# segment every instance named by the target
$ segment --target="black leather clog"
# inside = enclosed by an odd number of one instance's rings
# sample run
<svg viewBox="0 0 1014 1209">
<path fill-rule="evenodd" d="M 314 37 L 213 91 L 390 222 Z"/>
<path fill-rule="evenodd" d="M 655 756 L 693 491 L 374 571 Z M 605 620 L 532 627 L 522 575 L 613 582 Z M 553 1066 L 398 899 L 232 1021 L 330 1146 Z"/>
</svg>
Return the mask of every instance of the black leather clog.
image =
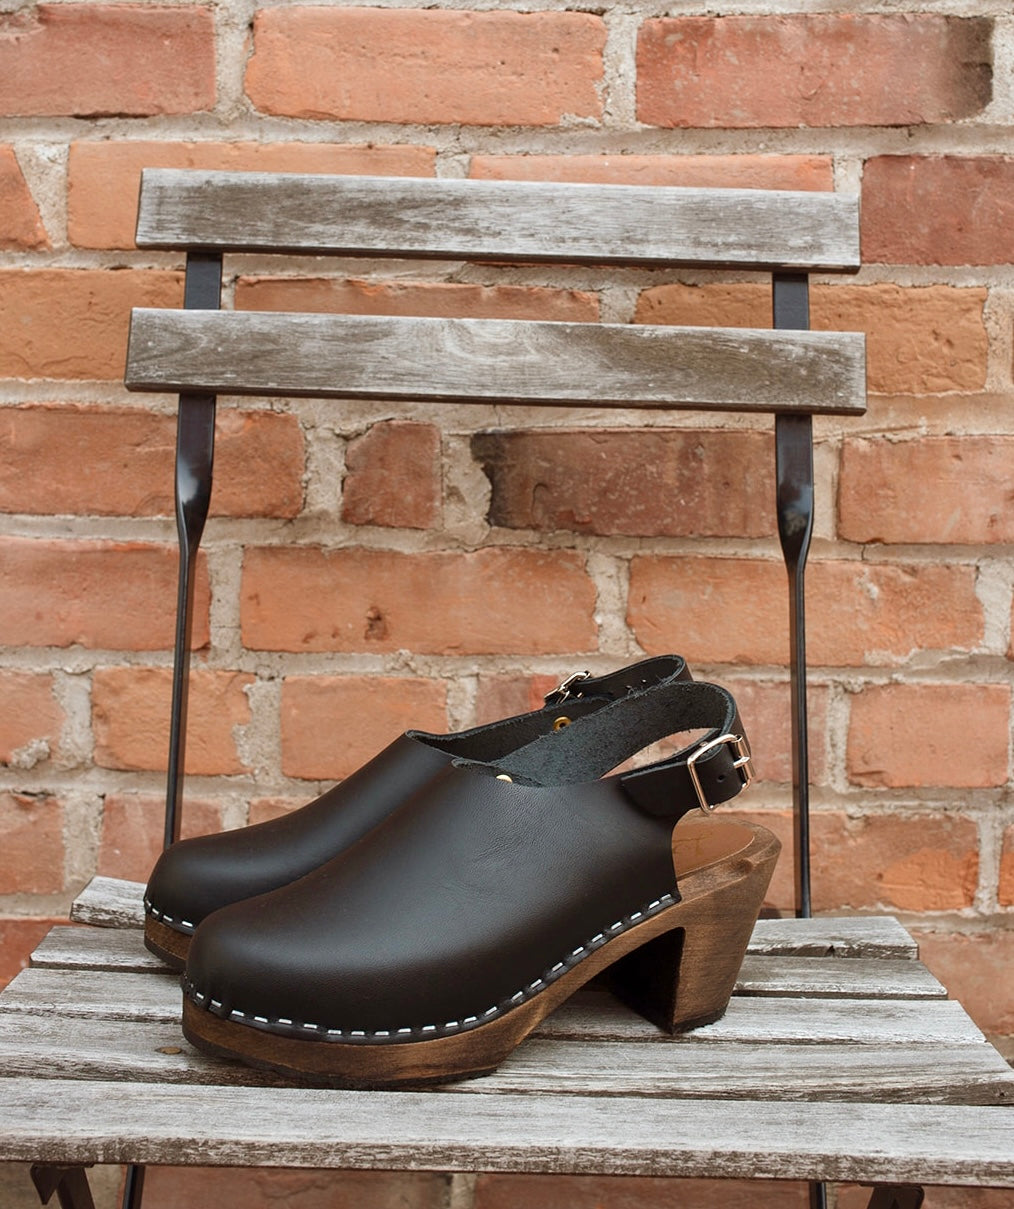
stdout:
<svg viewBox="0 0 1014 1209">
<path fill-rule="evenodd" d="M 488 1073 L 557 1004 L 599 971 L 612 966 L 620 991 L 643 1012 L 671 1031 L 715 1018 L 724 1011 L 777 855 L 778 841 L 766 831 L 740 824 L 687 825 L 685 840 L 675 825 L 685 814 L 734 798 L 749 780 L 749 751 L 731 696 L 716 685 L 669 680 L 619 699 L 492 763 L 453 762 L 354 846 L 296 883 L 211 914 L 197 930 L 184 974 L 184 1033 L 196 1047 L 315 1081 L 349 1087 L 401 1087 Z M 706 733 L 676 755 L 642 768 L 602 777 L 634 753 L 672 733 L 703 729 Z"/>
<path fill-rule="evenodd" d="M 491 762 L 551 731 L 564 715 L 559 707 L 566 701 L 565 717 L 581 717 L 630 692 L 669 679 L 691 678 L 683 658 L 673 655 L 647 659 L 602 677 L 580 673 L 570 677 L 548 697 L 544 709 L 446 736 L 413 730 L 401 736 L 357 772 L 303 808 L 285 816 L 242 829 L 180 841 L 164 852 L 154 867 L 144 895 L 146 946 L 170 965 L 182 969 L 195 928 L 210 913 L 226 905 L 284 886 L 312 871 L 352 845 L 456 759 Z"/>
</svg>

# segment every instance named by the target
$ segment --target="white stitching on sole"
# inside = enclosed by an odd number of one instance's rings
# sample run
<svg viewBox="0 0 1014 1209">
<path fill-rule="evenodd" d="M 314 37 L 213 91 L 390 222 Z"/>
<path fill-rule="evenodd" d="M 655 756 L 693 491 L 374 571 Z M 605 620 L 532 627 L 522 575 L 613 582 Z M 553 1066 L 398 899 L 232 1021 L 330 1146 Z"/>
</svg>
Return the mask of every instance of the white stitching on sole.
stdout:
<svg viewBox="0 0 1014 1209">
<path fill-rule="evenodd" d="M 364 1040 L 368 1038 L 388 1040 L 394 1037 L 456 1032 L 486 1021 L 509 1010 L 554 981 L 564 971 L 573 967 L 576 961 L 589 953 L 612 933 L 630 926 L 662 908 L 674 904 L 673 895 L 667 894 L 650 903 L 644 908 L 611 925 L 574 951 L 564 961 L 556 963 L 547 973 L 504 1001 L 504 1006 L 493 1006 L 479 1016 L 471 1016 L 439 1025 L 428 1024 L 416 1029 L 405 1027 L 375 1031 L 330 1029 L 320 1025 L 303 1023 L 297 1025 L 289 1018 L 278 1018 L 274 1021 L 259 1015 L 250 1015 L 234 1009 L 227 1016 L 250 1021 L 264 1031 L 277 1031 L 277 1026 L 317 1032 L 325 1039 L 344 1036 Z M 185 992 L 199 1004 L 203 1005 L 207 999 L 206 995 L 196 990 L 189 981 L 184 981 Z M 222 1003 L 211 998 L 210 1009 L 222 1009 Z"/>
</svg>

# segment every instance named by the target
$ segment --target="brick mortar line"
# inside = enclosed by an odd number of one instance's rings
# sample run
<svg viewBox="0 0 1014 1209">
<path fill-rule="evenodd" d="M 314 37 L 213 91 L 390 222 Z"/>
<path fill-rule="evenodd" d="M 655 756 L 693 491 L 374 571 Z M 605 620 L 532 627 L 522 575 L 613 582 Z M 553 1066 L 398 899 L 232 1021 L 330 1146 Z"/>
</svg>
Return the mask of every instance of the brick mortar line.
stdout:
<svg viewBox="0 0 1014 1209">
<path fill-rule="evenodd" d="M 949 122 L 887 125 L 811 126 L 676 127 L 643 123 L 630 116 L 543 125 L 484 125 L 455 122 L 422 124 L 340 119 L 281 117 L 248 109 L 227 119 L 206 113 L 89 119 L 84 127 L 81 119 L 7 115 L 2 143 L 13 146 L 20 161 L 23 152 L 48 146 L 60 152 L 62 162 L 50 166 L 49 174 L 64 174 L 67 148 L 75 143 L 188 142 L 219 144 L 252 142 L 355 146 L 365 145 L 419 147 L 456 155 L 621 154 L 671 155 L 714 154 L 817 155 L 856 162 L 884 155 L 948 155 L 958 158 L 1011 155 L 1010 136 L 1011 116 L 994 101 L 995 112 Z M 1010 34 L 1003 31 L 1004 71 Z M 40 164 L 32 170 L 43 177 Z"/>
<path fill-rule="evenodd" d="M 403 676 L 453 680 L 474 675 L 559 675 L 563 669 L 582 670 L 590 664 L 605 672 L 645 656 L 632 635 L 625 631 L 616 639 L 589 651 L 548 655 L 519 652 L 515 656 L 492 653 L 461 655 L 393 650 L 374 654 L 345 650 L 297 652 L 243 647 L 238 654 L 205 647 L 194 653 L 194 669 L 256 676 L 266 683 L 290 676 Z M 849 694 L 887 685 L 1014 685 L 1014 668 L 1003 652 L 965 653 L 948 648 L 926 652 L 918 666 L 903 662 L 856 665 L 810 664 L 809 681 L 812 688 L 839 687 Z M 86 676 L 100 669 L 170 670 L 172 650 L 112 651 L 95 649 L 73 656 L 64 648 L 33 648 L 0 649 L 0 672 Z M 768 685 L 787 684 L 787 664 L 693 664 L 699 678 Z M 678 654 L 681 646 L 677 634 L 672 645 Z"/>
<path fill-rule="evenodd" d="M 261 278 L 285 280 L 364 281 L 372 283 L 514 287 L 563 291 L 576 290 L 606 296 L 613 290 L 640 291 L 667 284 L 769 284 L 769 274 L 741 271 L 712 271 L 677 268 L 602 270 L 598 272 L 579 266 L 492 266 L 466 261 L 419 262 L 298 258 L 267 255 L 238 267 L 229 258 L 222 304 L 229 310 L 237 281 Z M 897 286 L 903 289 L 949 288 L 957 290 L 986 289 L 1000 307 L 1009 307 L 1014 283 L 1014 262 L 985 265 L 949 264 L 910 265 L 886 262 L 868 262 L 856 274 L 812 274 L 813 287 L 847 290 L 858 287 Z M 124 250 L 120 251 L 69 247 L 44 253 L 0 252 L 0 271 L 32 274 L 46 271 L 69 273 L 84 272 L 183 273 L 183 259 L 175 254 Z M 38 388 L 56 390 L 94 385 L 123 391 L 129 399 L 166 398 L 158 392 L 126 392 L 120 377 L 108 379 L 0 379 L 0 388 L 21 390 L 28 384 Z M 273 405 L 251 398 L 247 406 L 268 408 Z M 601 322 L 616 322 L 618 318 L 605 314 Z"/>
<path fill-rule="evenodd" d="M 519 650 L 516 654 L 478 653 L 473 655 L 387 650 L 374 653 L 342 650 L 305 652 L 241 647 L 237 652 L 204 647 L 194 653 L 194 668 L 247 675 L 270 681 L 286 676 L 337 676 L 405 675 L 447 680 L 476 675 L 558 675 L 564 669 L 589 666 L 599 674 L 644 656 L 632 635 L 625 630 L 618 641 L 586 651 L 539 655 Z M 966 653 L 948 648 L 925 652 L 917 665 L 907 662 L 854 665 L 809 664 L 810 687 L 837 686 L 849 694 L 893 684 L 926 685 L 967 684 L 971 673 L 976 685 L 1014 685 L 1014 666 L 1003 652 Z M 73 686 L 75 709 L 86 710 L 90 697 L 85 687 L 92 672 L 109 668 L 170 669 L 172 650 L 120 650 L 49 647 L 0 647 L 0 672 L 55 675 Z M 724 664 L 694 661 L 699 678 L 774 685 L 787 683 L 787 664 L 753 663 Z M 86 716 L 74 726 L 74 748 L 80 748 L 89 735 Z M 678 634 L 673 645 L 679 650 Z"/>
<path fill-rule="evenodd" d="M 448 442 L 467 440 L 474 432 L 531 431 L 660 431 L 724 433 L 772 431 L 770 414 L 645 410 L 558 409 L 553 415 L 519 407 L 511 408 L 511 415 L 492 416 L 462 428 L 440 423 L 444 417 L 432 405 L 406 403 L 403 409 L 380 406 L 376 414 L 366 415 L 362 404 L 349 405 L 349 434 L 307 419 L 303 435 L 324 434 L 328 440 L 343 443 L 374 424 L 393 419 L 434 424 Z M 925 437 L 976 436 L 1006 437 L 1014 434 L 1014 423 L 1006 403 L 1009 390 L 985 390 L 931 395 L 870 395 L 870 412 L 841 421 L 822 416 L 815 416 L 815 447 L 835 451 L 843 442 L 879 438 L 894 444 Z M 111 411 L 174 417 L 177 409 L 174 398 L 75 389 L 70 383 L 66 391 L 37 392 L 23 381 L 5 397 L 0 389 L 0 411 L 27 407 L 80 408 L 86 417 L 92 403 L 96 414 Z M 132 517 L 121 514 L 79 513 L 6 513 L 10 524 L 31 526 L 44 519 L 70 515 L 73 519 L 124 522 L 172 521 L 168 514 Z M 257 399 L 219 400 L 222 412 L 255 413 L 280 409 L 257 406 Z M 310 400 L 289 400 L 284 412 L 305 419 Z M 212 520 L 237 521 L 256 518 L 226 517 L 213 513 Z M 303 511 L 317 516 L 322 506 L 305 507 Z M 331 473 L 338 473 L 345 463 L 336 459 Z M 286 518 L 261 518 L 287 524 Z"/>
<path fill-rule="evenodd" d="M 608 126 L 636 126 L 636 95 L 637 81 L 636 58 L 636 39 L 641 17 L 635 7 L 617 4 L 605 14 L 607 37 L 603 54 L 604 76 L 599 90 L 603 100 L 603 123 Z"/>
<path fill-rule="evenodd" d="M 985 814 L 977 819 L 978 841 L 978 878 L 973 907 L 979 914 L 986 916 L 1002 910 L 999 904 L 1000 865 L 1003 843 L 1003 827 L 1001 819 Z"/>
<path fill-rule="evenodd" d="M 216 87 L 217 103 L 214 110 L 216 116 L 227 121 L 230 125 L 252 114 L 251 106 L 244 93 L 244 80 L 246 68 L 253 51 L 252 24 L 258 5 L 257 0 L 217 0 L 211 5 L 215 14 Z"/>
<path fill-rule="evenodd" d="M 511 529 L 492 528 L 473 544 L 439 530 L 398 529 L 379 526 L 344 526 L 337 518 L 321 515 L 300 522 L 265 518 L 213 517 L 200 547 L 209 560 L 231 557 L 243 549 L 277 548 L 319 550 L 329 553 L 364 549 L 397 555 L 449 554 L 466 556 L 485 550 L 525 547 L 542 551 L 605 555 L 623 560 L 642 557 L 726 559 L 743 558 L 765 563 L 782 561 L 776 537 L 632 535 L 601 535 L 567 530 Z M 871 566 L 918 566 L 946 564 L 954 566 L 1004 565 L 1009 561 L 1008 543 L 866 543 L 816 536 L 809 563 L 846 562 Z M 0 537 L 119 545 L 137 542 L 158 547 L 175 548 L 175 533 L 168 518 L 136 518 L 56 515 L 11 517 Z"/>
<path fill-rule="evenodd" d="M 994 558 L 979 560 L 975 589 L 976 597 L 982 606 L 984 627 L 983 640 L 984 648 L 1000 652 L 1011 651 L 1011 615 L 1014 596 L 1014 563 L 1009 559 Z"/>
<path fill-rule="evenodd" d="M 105 794 L 96 792 L 88 794 L 82 789 L 81 793 L 71 793 L 61 796 L 63 807 L 63 835 L 65 860 L 64 887 L 87 880 L 96 866 L 100 844 L 105 801 Z"/>
<path fill-rule="evenodd" d="M 877 438 L 896 443 L 929 437 L 974 436 L 1006 437 L 1014 434 L 1014 422 L 1007 402 L 1009 390 L 986 390 L 932 395 L 871 395 L 868 415 L 840 421 L 821 416 L 815 417 L 816 448 L 836 448 L 844 441 Z M 377 405 L 377 412 L 369 413 L 366 404 L 347 405 L 350 436 L 375 423 L 395 418 L 436 424 L 449 442 L 469 438 L 475 431 L 530 430 L 644 430 L 730 432 L 770 432 L 770 415 L 632 410 L 614 411 L 563 409 L 551 416 L 533 409 L 511 408 L 512 415 L 493 415 L 460 428 L 442 422 L 451 414 L 435 405 L 406 403 L 402 409 Z M 176 399 L 165 396 L 132 394 L 91 382 L 64 383 L 60 390 L 37 391 L 30 380 L 0 382 L 0 411 L 28 406 L 83 408 L 86 415 L 90 403 L 98 409 L 175 417 Z M 344 443 L 346 434 L 329 421 L 322 425 L 309 412 L 314 400 L 294 399 L 285 401 L 285 413 L 304 419 L 306 433 L 317 431 Z M 167 536 L 175 536 L 170 515 L 136 517 L 81 513 L 70 515 L 74 521 L 168 523 Z M 220 399 L 221 411 L 247 412 L 281 411 L 257 399 Z M 62 514 L 6 513 L 6 524 L 31 526 Z M 216 514 L 212 520 L 240 521 L 248 518 L 224 518 Z M 316 515 L 321 509 L 315 504 L 309 511 Z"/>
<path fill-rule="evenodd" d="M 476 1186 L 479 1177 L 477 1173 L 449 1173 L 446 1178 L 446 1187 L 444 1209 L 474 1209 Z"/>
<path fill-rule="evenodd" d="M 81 766 L 90 765 L 93 757 L 95 741 L 92 724 L 91 677 L 89 672 L 73 672 L 62 666 L 53 670 L 54 697 L 64 716 L 58 743 L 57 765 L 65 763 Z"/>
</svg>

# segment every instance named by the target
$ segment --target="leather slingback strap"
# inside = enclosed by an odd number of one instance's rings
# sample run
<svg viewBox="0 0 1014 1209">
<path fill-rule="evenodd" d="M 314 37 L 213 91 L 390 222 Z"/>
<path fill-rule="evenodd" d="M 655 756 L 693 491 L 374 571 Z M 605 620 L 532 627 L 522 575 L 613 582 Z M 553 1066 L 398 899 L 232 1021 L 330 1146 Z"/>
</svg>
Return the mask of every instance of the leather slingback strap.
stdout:
<svg viewBox="0 0 1014 1209">
<path fill-rule="evenodd" d="M 748 743 L 733 696 L 720 685 L 668 678 L 612 702 L 556 733 L 546 735 L 496 761 L 490 770 L 533 785 L 574 784 L 598 779 L 652 743 L 681 732 L 704 732 L 699 738 L 673 756 L 615 777 L 625 793 L 646 814 L 677 820 L 695 807 L 710 812 L 716 805 L 736 797 L 753 778 Z"/>
<path fill-rule="evenodd" d="M 670 654 L 651 658 L 601 676 L 580 672 L 570 676 L 548 697 L 559 704 L 550 703 L 535 711 L 454 733 L 443 735 L 414 730 L 407 732 L 407 737 L 460 760 L 490 764 L 513 751 L 633 693 L 667 682 L 690 681 L 692 677 L 684 659 L 680 655 Z"/>
<path fill-rule="evenodd" d="M 587 672 L 577 672 L 565 678 L 558 687 L 546 695 L 544 699 L 546 707 L 556 706 L 573 699 L 598 698 L 615 699 L 660 683 L 667 680 L 693 680 L 692 673 L 681 655 L 668 654 L 646 659 L 615 672 L 596 677 Z"/>
<path fill-rule="evenodd" d="M 621 775 L 620 781 L 626 793 L 647 813 L 663 817 L 670 816 L 681 817 L 696 807 L 709 814 L 718 805 L 733 799 L 752 782 L 754 774 L 749 744 L 737 715 L 732 729 L 704 741 L 672 759 Z"/>
</svg>

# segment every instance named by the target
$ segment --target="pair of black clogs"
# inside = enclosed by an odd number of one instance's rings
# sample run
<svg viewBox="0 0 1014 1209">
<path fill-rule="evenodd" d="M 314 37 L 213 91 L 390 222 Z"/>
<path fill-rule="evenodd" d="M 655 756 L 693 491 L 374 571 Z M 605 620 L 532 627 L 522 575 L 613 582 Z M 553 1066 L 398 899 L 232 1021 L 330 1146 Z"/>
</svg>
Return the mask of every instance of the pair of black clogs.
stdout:
<svg viewBox="0 0 1014 1209">
<path fill-rule="evenodd" d="M 671 1032 L 715 1019 L 724 1012 L 777 856 L 779 842 L 763 828 L 702 817 L 737 795 L 750 779 L 749 748 L 731 695 L 719 685 L 693 681 L 682 658 L 664 655 L 602 677 L 572 676 L 535 712 L 451 735 L 408 732 L 348 779 L 296 813 L 246 829 L 179 842 L 160 857 L 147 887 L 145 937 L 148 948 L 184 971 L 183 1032 L 196 1047 L 313 1080 L 348 1087 L 397 1087 L 471 1076 L 492 1071 L 553 1008 L 603 970 L 618 995 Z M 645 747 L 686 731 L 696 737 L 676 753 L 638 768 L 625 763 Z"/>
</svg>

